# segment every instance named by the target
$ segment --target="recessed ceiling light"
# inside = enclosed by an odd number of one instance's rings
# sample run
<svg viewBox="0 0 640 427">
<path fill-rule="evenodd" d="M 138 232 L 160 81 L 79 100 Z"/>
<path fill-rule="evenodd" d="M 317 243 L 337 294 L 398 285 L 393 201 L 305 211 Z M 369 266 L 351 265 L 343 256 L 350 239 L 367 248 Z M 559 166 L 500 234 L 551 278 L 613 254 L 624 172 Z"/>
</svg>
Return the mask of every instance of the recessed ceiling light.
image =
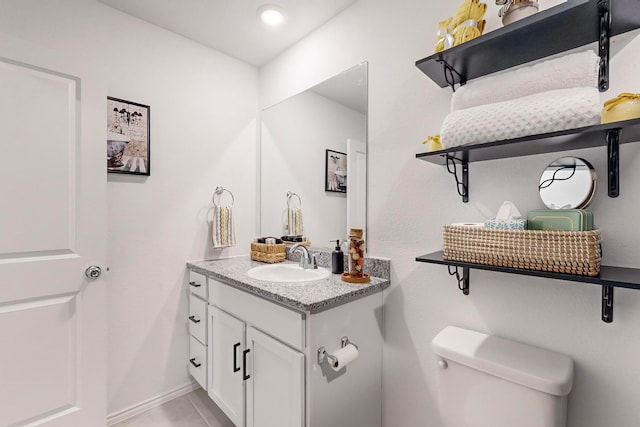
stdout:
<svg viewBox="0 0 640 427">
<path fill-rule="evenodd" d="M 277 26 L 282 24 L 286 20 L 286 16 L 283 9 L 281 7 L 273 5 L 264 5 L 259 7 L 257 13 L 260 18 L 262 22 L 270 26 Z"/>
</svg>

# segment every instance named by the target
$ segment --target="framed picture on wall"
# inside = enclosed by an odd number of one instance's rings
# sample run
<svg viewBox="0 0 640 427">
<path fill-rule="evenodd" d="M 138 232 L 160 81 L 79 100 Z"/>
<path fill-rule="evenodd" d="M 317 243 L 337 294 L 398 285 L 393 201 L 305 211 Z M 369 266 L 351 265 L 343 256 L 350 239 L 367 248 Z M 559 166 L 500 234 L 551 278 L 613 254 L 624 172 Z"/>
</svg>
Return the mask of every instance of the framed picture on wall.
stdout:
<svg viewBox="0 0 640 427">
<path fill-rule="evenodd" d="M 108 97 L 107 107 L 107 172 L 116 173 L 150 176 L 150 106 L 120 99 Z"/>
<path fill-rule="evenodd" d="M 346 193 L 347 191 L 347 154 L 327 149 L 326 148 L 325 177 L 325 191 L 333 192 Z"/>
</svg>

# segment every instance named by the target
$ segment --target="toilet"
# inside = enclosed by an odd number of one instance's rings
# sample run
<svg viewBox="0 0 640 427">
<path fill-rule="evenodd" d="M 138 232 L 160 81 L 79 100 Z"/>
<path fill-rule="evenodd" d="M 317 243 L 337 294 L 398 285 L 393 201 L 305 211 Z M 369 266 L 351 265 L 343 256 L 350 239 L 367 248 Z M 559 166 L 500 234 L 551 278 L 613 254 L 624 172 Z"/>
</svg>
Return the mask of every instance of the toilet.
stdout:
<svg viewBox="0 0 640 427">
<path fill-rule="evenodd" d="M 439 407 L 444 427 L 566 427 L 567 397 L 573 385 L 573 361 L 567 356 L 540 348 L 470 330 L 449 326 L 442 330 L 432 341 L 432 350 L 437 356 L 437 370 Z"/>
</svg>

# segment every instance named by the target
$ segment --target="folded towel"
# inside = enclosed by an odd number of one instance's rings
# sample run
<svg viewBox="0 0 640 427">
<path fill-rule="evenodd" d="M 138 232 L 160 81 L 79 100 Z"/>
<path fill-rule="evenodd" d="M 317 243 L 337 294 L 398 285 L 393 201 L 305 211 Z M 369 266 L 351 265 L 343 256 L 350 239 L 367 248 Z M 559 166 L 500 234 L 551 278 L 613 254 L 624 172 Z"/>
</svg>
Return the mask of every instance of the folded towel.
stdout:
<svg viewBox="0 0 640 427">
<path fill-rule="evenodd" d="M 270 242 L 271 240 L 274 242 L 269 244 L 282 244 L 283 242 L 283 240 L 279 238 L 271 237 L 260 237 L 254 239 L 254 243 L 259 243 L 266 244 L 268 239 Z"/>
<path fill-rule="evenodd" d="M 303 235 L 303 227 L 302 214 L 300 208 L 288 208 L 287 211 L 287 231 L 286 229 L 288 235 Z"/>
<path fill-rule="evenodd" d="M 450 113 L 444 120 L 441 131 L 441 143 L 444 148 L 497 141 L 599 124 L 601 108 L 599 93 L 596 88 L 573 88 L 545 92 L 503 102 L 479 106 Z"/>
<path fill-rule="evenodd" d="M 214 248 L 221 248 L 233 246 L 236 244 L 235 237 L 235 233 L 232 210 L 231 206 L 214 206 L 214 214 L 212 224 L 212 242 Z"/>
<path fill-rule="evenodd" d="M 458 88 L 452 96 L 451 111 L 455 111 L 476 106 L 506 101 L 537 93 L 546 92 L 552 90 L 580 87 L 598 88 L 598 80 L 599 58 L 592 50 L 568 55 L 511 71 L 476 80 Z"/>
</svg>

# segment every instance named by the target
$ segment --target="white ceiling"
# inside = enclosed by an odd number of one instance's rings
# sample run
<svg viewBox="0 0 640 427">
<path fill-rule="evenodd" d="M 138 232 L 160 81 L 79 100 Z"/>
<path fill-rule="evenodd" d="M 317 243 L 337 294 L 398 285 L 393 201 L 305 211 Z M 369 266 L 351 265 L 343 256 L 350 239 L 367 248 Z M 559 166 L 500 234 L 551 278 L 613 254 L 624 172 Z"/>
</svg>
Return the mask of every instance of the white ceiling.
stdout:
<svg viewBox="0 0 640 427">
<path fill-rule="evenodd" d="M 355 0 L 173 0 L 98 0 L 102 3 L 227 54 L 250 64 L 260 67 L 357 1 Z M 287 20 L 284 25 L 276 28 L 268 28 L 258 19 L 257 10 L 262 4 L 274 4 L 284 9 L 287 15 Z"/>
</svg>

